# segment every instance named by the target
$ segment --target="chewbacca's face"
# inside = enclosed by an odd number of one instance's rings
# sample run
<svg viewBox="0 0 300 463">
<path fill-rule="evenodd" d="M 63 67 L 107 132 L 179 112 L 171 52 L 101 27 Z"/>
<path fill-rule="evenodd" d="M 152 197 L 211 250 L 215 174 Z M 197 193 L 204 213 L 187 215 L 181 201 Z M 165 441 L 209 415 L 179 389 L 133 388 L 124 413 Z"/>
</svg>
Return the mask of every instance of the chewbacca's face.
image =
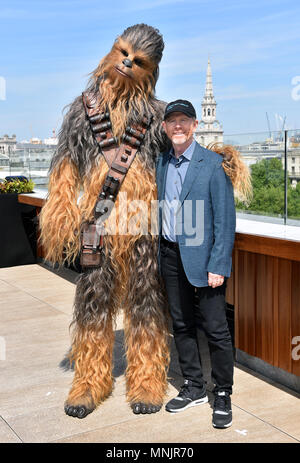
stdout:
<svg viewBox="0 0 300 463">
<path fill-rule="evenodd" d="M 157 66 L 145 52 L 133 48 L 132 44 L 121 38 L 119 38 L 115 43 L 111 51 L 104 59 L 102 63 L 102 72 L 104 71 L 106 77 L 110 82 L 113 87 L 126 88 L 130 89 L 136 87 L 149 91 L 149 86 L 154 87 L 155 81 L 153 74 Z"/>
<path fill-rule="evenodd" d="M 137 24 L 126 29 L 121 36 L 117 38 L 109 54 L 104 57 L 93 74 L 94 80 L 98 86 L 99 94 L 99 108 L 105 108 L 109 111 L 114 135 L 119 138 L 124 133 L 129 115 L 138 118 L 145 112 L 145 108 L 149 106 L 150 99 L 154 97 L 155 90 L 155 86 L 158 76 L 159 70 L 158 66 L 161 59 L 164 46 L 164 42 L 158 30 L 145 24 Z"/>
</svg>

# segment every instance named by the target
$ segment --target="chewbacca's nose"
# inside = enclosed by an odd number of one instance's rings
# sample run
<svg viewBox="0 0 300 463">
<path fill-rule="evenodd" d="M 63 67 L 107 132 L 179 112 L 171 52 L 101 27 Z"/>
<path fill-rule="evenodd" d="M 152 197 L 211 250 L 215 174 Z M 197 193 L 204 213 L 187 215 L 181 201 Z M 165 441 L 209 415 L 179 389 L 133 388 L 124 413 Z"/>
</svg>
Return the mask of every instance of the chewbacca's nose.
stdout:
<svg viewBox="0 0 300 463">
<path fill-rule="evenodd" d="M 127 59 L 124 59 L 122 63 L 127 67 L 132 68 L 132 62 L 131 60 L 126 58 Z"/>
</svg>

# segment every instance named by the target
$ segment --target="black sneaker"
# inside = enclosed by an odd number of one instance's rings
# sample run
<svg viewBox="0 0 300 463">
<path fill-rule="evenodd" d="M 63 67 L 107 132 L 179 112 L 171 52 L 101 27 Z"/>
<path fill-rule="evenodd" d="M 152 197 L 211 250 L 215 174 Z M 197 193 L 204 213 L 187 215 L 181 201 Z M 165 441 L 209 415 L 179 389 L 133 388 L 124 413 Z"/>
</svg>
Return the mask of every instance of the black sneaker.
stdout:
<svg viewBox="0 0 300 463">
<path fill-rule="evenodd" d="M 226 428 L 232 425 L 232 416 L 231 403 L 230 394 L 225 391 L 220 391 L 216 393 L 215 397 L 213 413 L 213 418 L 212 423 L 214 427 L 219 428 Z"/>
<path fill-rule="evenodd" d="M 191 385 L 191 381 L 185 380 L 183 385 L 177 397 L 173 399 L 166 404 L 165 408 L 168 412 L 172 412 L 174 413 L 183 411 L 190 407 L 200 405 L 208 402 L 208 398 L 205 391 L 197 387 Z"/>
</svg>

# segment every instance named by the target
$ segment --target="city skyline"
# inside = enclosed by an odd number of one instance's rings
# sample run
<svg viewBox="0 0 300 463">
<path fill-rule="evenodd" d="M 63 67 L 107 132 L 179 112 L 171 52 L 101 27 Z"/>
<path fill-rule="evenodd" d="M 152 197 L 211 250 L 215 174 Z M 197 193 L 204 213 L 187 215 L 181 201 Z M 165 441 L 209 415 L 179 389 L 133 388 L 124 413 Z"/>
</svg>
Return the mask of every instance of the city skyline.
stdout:
<svg viewBox="0 0 300 463">
<path fill-rule="evenodd" d="M 211 61 L 214 94 L 217 102 L 218 117 L 226 134 L 257 132 L 268 132 L 266 112 L 269 118 L 271 130 L 278 130 L 286 117 L 286 129 L 300 129 L 300 68 L 297 62 L 300 46 L 300 6 L 295 0 L 282 3 L 276 0 L 244 1 L 229 0 L 226 4 L 220 1 L 167 0 L 115 2 L 109 7 L 96 0 L 48 1 L 40 2 L 32 0 L 26 2 L 5 0 L 2 4 L 0 38 L 5 45 L 1 52 L 0 75 L 0 135 L 16 133 L 18 140 L 50 137 L 54 128 L 57 133 L 62 121 L 62 109 L 84 90 L 90 74 L 103 56 L 109 52 L 117 35 L 132 24 L 144 22 L 158 28 L 164 37 L 165 45 L 156 92 L 157 98 L 167 101 L 182 98 L 191 100 L 201 120 L 201 104 L 205 89 L 206 70 L 208 57 Z"/>
</svg>

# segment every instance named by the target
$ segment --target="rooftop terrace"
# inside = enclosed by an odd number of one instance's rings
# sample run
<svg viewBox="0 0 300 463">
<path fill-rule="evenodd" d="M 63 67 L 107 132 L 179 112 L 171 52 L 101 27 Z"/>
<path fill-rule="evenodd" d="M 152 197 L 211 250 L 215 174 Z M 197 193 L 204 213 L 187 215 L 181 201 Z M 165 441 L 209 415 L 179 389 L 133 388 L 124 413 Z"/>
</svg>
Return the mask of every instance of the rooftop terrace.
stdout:
<svg viewBox="0 0 300 463">
<path fill-rule="evenodd" d="M 126 402 L 124 374 L 126 366 L 123 343 L 122 316 L 117 317 L 114 374 L 116 381 L 112 395 L 95 411 L 83 420 L 74 419 L 65 415 L 63 406 L 74 373 L 59 366 L 69 348 L 69 326 L 75 289 L 74 276 L 71 271 L 65 271 L 64 278 L 40 265 L 28 265 L 0 269 L 0 339 L 2 343 L 0 362 L 0 388 L 1 392 L 0 411 L 0 442 L 49 442 L 162 443 L 252 443 L 256 442 L 273 443 L 295 443 L 300 441 L 300 404 L 298 394 L 236 363 L 234 391 L 232 398 L 233 410 L 233 426 L 224 430 L 214 429 L 211 424 L 212 385 L 210 381 L 208 351 L 205 337 L 200 331 L 199 338 L 205 353 L 203 360 L 210 398 L 209 404 L 189 409 L 182 414 L 169 414 L 163 409 L 155 415 L 134 415 Z M 172 342 L 172 359 L 169 374 L 169 386 L 166 401 L 176 395 L 181 383 L 176 351 Z"/>
</svg>

